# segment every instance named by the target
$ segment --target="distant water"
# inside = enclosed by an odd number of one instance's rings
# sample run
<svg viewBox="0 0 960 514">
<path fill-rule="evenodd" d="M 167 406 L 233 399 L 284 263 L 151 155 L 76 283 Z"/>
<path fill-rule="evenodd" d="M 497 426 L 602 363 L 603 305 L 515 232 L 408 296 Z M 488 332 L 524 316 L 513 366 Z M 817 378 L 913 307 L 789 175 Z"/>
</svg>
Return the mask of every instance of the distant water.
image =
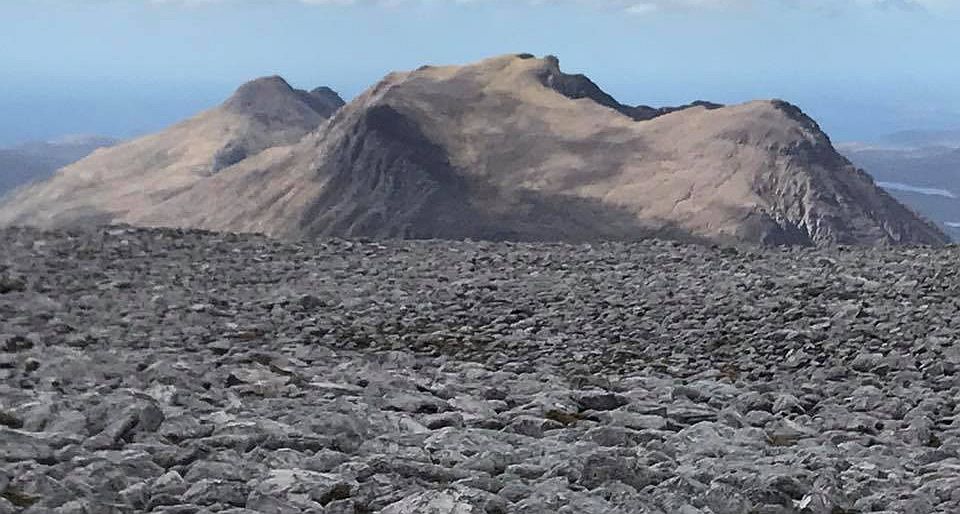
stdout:
<svg viewBox="0 0 960 514">
<path fill-rule="evenodd" d="M 945 189 L 916 186 L 897 182 L 877 182 L 877 185 L 885 189 L 899 191 L 910 192 L 934 196 L 941 196 L 949 198 L 958 198 L 953 192 Z"/>
<path fill-rule="evenodd" d="M 943 224 L 951 228 L 960 229 L 960 222 L 946 222 Z"/>
</svg>

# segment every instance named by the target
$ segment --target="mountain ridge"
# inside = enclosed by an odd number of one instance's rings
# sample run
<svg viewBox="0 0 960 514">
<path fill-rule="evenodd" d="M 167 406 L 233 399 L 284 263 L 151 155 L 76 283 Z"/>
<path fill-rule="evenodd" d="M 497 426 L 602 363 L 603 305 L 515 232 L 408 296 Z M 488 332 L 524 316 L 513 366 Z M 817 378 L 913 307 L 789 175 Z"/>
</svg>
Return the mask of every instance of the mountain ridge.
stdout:
<svg viewBox="0 0 960 514">
<path fill-rule="evenodd" d="M 724 106 L 705 102 L 651 112 L 620 104 L 583 75 L 563 74 L 555 57 L 537 58 L 522 54 L 495 57 L 464 66 L 430 66 L 391 74 L 323 121 L 277 143 L 227 152 L 211 173 L 128 211 L 101 202 L 111 220 L 153 226 L 178 226 L 261 233 L 283 237 L 380 237 L 572 240 L 635 239 L 659 235 L 727 243 L 744 242 L 775 244 L 945 244 L 946 237 L 875 186 L 870 178 L 835 151 L 826 133 L 797 107 L 779 100 Z M 286 111 L 292 96 L 281 78 L 270 77 L 244 86 L 219 109 L 259 118 L 257 97 L 283 120 L 303 113 Z M 30 198 L 24 196 L 0 209 L 0 222 L 31 220 Z M 269 119 L 259 121 L 261 130 L 280 130 Z"/>
</svg>

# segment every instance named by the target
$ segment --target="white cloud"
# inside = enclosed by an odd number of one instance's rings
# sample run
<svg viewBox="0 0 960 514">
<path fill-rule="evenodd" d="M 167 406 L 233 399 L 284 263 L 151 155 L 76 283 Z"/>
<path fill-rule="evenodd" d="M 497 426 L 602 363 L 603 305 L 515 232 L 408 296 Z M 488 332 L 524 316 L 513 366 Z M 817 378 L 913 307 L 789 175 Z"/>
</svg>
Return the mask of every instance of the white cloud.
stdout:
<svg viewBox="0 0 960 514">
<path fill-rule="evenodd" d="M 796 8 L 826 9 L 837 10 L 856 8 L 882 10 L 926 11 L 934 13 L 955 10 L 960 7 L 960 3 L 956 0 L 779 0 L 780 3 Z M 771 0 L 764 0 L 770 4 Z"/>
<path fill-rule="evenodd" d="M 659 10 L 659 7 L 655 3 L 649 2 L 642 2 L 644 3 L 639 3 L 626 7 L 626 12 L 639 15 L 646 14 L 650 14 L 655 12 Z"/>
</svg>

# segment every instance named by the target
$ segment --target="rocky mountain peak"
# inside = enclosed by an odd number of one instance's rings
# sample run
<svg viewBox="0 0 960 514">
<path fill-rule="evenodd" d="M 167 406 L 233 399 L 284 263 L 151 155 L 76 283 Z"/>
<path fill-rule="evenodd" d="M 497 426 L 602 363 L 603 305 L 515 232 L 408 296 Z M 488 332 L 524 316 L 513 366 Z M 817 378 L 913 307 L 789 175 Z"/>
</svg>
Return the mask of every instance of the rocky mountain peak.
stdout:
<svg viewBox="0 0 960 514">
<path fill-rule="evenodd" d="M 324 117 L 330 117 L 338 110 L 344 106 L 345 102 L 337 92 L 326 86 L 321 86 L 312 90 L 307 93 L 299 92 L 304 101 L 312 108 Z"/>
<path fill-rule="evenodd" d="M 301 119 L 316 125 L 344 105 L 344 101 L 335 91 L 328 87 L 321 87 L 308 91 L 293 88 L 286 80 L 279 76 L 269 76 L 253 80 L 242 85 L 221 107 L 226 111 L 246 116 L 256 117 L 263 121 L 295 122 Z"/>
<path fill-rule="evenodd" d="M 240 86 L 235 92 L 223 105 L 226 109 L 240 113 L 260 112 L 273 103 L 282 98 L 296 98 L 297 96 L 293 87 L 282 77 L 274 75 L 255 79 Z"/>
<path fill-rule="evenodd" d="M 331 88 L 326 86 L 320 86 L 310 91 L 311 95 L 317 98 L 325 99 L 340 106 L 345 105 L 345 102 L 337 92 Z"/>
</svg>

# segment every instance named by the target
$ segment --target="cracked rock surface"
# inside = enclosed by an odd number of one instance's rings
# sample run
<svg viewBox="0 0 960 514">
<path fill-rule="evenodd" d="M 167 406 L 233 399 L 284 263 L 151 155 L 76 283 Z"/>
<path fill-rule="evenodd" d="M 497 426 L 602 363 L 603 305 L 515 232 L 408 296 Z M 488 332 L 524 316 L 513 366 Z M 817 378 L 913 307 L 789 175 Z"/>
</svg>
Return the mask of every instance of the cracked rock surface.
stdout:
<svg viewBox="0 0 960 514">
<path fill-rule="evenodd" d="M 119 227 L 87 232 L 0 231 L 0 512 L 59 513 L 496 513 L 950 513 L 960 511 L 960 456 L 958 312 L 960 281 L 956 249 L 731 250 L 661 242 L 585 245 L 454 242 L 278 242 L 259 237 Z"/>
</svg>

